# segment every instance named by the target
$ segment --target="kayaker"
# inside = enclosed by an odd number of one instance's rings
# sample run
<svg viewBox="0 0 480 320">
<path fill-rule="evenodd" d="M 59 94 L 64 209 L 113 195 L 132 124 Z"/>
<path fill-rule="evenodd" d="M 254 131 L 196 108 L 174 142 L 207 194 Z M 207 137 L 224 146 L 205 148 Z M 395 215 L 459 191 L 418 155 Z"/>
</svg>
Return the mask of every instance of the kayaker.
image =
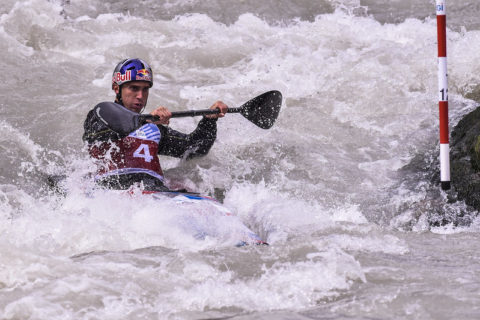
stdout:
<svg viewBox="0 0 480 320">
<path fill-rule="evenodd" d="M 141 183 L 146 190 L 159 191 L 169 190 L 164 184 L 163 172 L 157 154 L 189 159 L 198 156 L 207 155 L 215 140 L 217 128 L 216 123 L 217 119 L 224 116 L 228 108 L 223 102 L 217 101 L 209 109 L 219 109 L 220 113 L 206 116 L 199 122 L 197 128 L 190 134 L 181 133 L 168 127 L 171 113 L 167 108 L 162 106 L 158 107 L 149 114 L 160 117 L 158 121 L 138 124 L 133 131 L 125 132 L 122 125 L 122 121 L 130 121 L 131 114 L 141 114 L 147 103 L 149 91 L 153 84 L 153 76 L 152 69 L 145 61 L 136 58 L 122 60 L 114 70 L 112 78 L 112 88 L 116 95 L 115 102 L 123 107 L 118 106 L 111 110 L 98 111 L 98 105 L 88 113 L 84 126 L 83 140 L 87 143 L 90 155 L 98 161 L 98 171 L 95 178 L 97 183 L 108 188 L 117 189 L 127 189 L 137 183 Z"/>
</svg>

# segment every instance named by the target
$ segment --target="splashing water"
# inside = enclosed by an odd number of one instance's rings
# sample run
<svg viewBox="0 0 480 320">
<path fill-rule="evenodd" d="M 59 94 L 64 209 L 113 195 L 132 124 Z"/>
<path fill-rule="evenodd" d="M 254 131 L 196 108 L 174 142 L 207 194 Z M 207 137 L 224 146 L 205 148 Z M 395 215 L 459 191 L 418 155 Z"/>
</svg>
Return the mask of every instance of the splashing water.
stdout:
<svg viewBox="0 0 480 320">
<path fill-rule="evenodd" d="M 0 9 L 0 51 L 4 85 L 0 87 L 1 96 L 0 237 L 0 319 L 135 319 L 261 318 L 266 319 L 378 318 L 385 319 L 478 319 L 478 222 L 473 211 L 470 225 L 437 227 L 429 224 L 430 215 L 457 215 L 469 210 L 464 204 L 450 203 L 431 178 L 436 169 L 438 127 L 436 45 L 436 30 L 433 1 L 249 1 L 204 1 L 176 0 L 135 2 L 86 0 L 82 1 L 7 0 Z M 169 183 L 218 197 L 239 218 L 239 226 L 221 218 L 200 221 L 218 234 L 199 240 L 184 228 L 191 212 L 180 209 L 175 203 L 142 196 L 127 196 L 95 189 L 84 177 L 93 167 L 82 144 L 83 122 L 88 111 L 100 101 L 114 100 L 109 81 L 115 63 L 127 56 L 147 59 L 155 72 L 147 112 L 162 104 L 173 110 L 204 109 L 220 98 L 233 108 L 268 90 L 280 90 L 285 100 L 275 127 L 263 131 L 236 114 L 218 120 L 218 139 L 207 157 L 187 161 L 161 157 Z M 478 59 L 480 40 L 477 3 L 464 0 L 448 4 L 448 41 L 451 126 L 478 103 L 470 99 L 480 82 Z M 248 227 L 271 245 L 235 248 L 235 229 Z M 50 174 L 66 174 L 67 195 L 56 194 L 46 188 L 45 179 Z M 171 126 L 186 133 L 194 129 L 198 118 L 172 119 Z"/>
</svg>

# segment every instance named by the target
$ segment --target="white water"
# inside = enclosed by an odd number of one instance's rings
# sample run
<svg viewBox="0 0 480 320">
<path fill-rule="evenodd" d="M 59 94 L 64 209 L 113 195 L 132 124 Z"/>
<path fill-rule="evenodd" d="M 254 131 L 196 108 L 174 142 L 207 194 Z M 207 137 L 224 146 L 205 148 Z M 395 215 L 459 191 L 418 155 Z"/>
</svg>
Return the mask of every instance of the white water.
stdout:
<svg viewBox="0 0 480 320">
<path fill-rule="evenodd" d="M 472 319 L 480 317 L 478 219 L 465 226 L 431 227 L 430 216 L 449 216 L 472 211 L 458 203 L 446 204 L 447 197 L 430 178 L 436 170 L 438 135 L 436 28 L 433 1 L 363 1 L 216 1 L 147 1 L 134 4 L 127 1 L 3 1 L 0 11 L 0 50 L 3 79 L 0 108 L 0 319 L 198 319 L 213 318 L 256 319 Z M 276 125 L 268 131 L 257 128 L 239 115 L 229 115 L 219 121 L 218 140 L 207 157 L 187 162 L 161 157 L 169 182 L 218 197 L 271 246 L 234 247 L 224 238 L 194 239 L 179 228 L 184 213 L 174 207 L 141 197 L 123 197 L 99 191 L 87 195 L 83 192 L 90 184 L 81 178 L 92 169 L 81 141 L 83 120 L 90 109 L 100 101 L 113 100 L 109 79 L 116 62 L 127 56 L 144 58 L 154 67 L 155 79 L 146 111 L 163 104 L 173 110 L 206 108 L 218 98 L 234 107 L 265 91 L 278 89 L 285 99 Z M 465 0 L 447 4 L 449 73 L 451 124 L 478 104 L 464 96 L 480 84 L 480 31 L 476 17 L 480 11 L 476 3 Z M 47 174 L 67 173 L 70 192 L 64 197 L 50 193 L 44 185 Z M 185 132 L 193 130 L 198 119 L 174 119 L 170 126 Z M 221 224 L 220 233 L 228 234 L 230 226 Z M 401 169 L 417 157 L 411 170 Z"/>
</svg>

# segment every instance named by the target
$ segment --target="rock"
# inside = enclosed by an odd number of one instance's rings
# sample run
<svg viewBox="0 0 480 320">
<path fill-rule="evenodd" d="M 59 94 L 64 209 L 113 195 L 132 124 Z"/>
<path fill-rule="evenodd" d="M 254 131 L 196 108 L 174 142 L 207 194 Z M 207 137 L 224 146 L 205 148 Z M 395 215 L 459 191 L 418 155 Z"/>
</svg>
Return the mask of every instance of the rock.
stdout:
<svg viewBox="0 0 480 320">
<path fill-rule="evenodd" d="M 451 133 L 450 148 L 451 190 L 443 191 L 440 186 L 440 168 L 438 147 L 427 150 L 423 153 L 419 153 L 406 165 L 399 170 L 399 175 L 402 179 L 401 183 L 407 189 L 424 196 L 409 202 L 408 198 L 405 202 L 413 216 L 410 226 L 416 225 L 421 220 L 427 222 L 429 226 L 434 227 L 449 225 L 460 226 L 470 226 L 477 217 L 480 210 L 480 106 L 463 117 L 453 129 Z M 406 211 L 400 208 L 399 212 Z M 408 229 L 408 225 L 403 226 Z"/>
<path fill-rule="evenodd" d="M 479 107 L 462 118 L 452 131 L 451 135 L 450 144 L 451 182 L 457 195 L 457 200 L 463 200 L 467 205 L 471 206 L 480 211 L 480 107 Z"/>
</svg>

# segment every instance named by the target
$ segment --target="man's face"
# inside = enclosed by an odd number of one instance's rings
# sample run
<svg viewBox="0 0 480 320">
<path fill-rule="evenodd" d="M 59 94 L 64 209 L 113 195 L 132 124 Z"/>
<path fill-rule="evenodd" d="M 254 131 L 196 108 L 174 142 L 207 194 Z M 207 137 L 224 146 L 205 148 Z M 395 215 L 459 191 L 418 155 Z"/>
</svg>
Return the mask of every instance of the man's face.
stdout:
<svg viewBox="0 0 480 320">
<path fill-rule="evenodd" d="M 121 91 L 122 89 L 121 95 L 124 106 L 131 111 L 139 113 L 145 106 L 147 102 L 148 98 L 149 90 L 150 86 L 148 82 L 142 81 L 133 81 L 127 83 L 122 86 Z M 117 85 L 114 89 L 117 94 L 120 89 Z"/>
</svg>

